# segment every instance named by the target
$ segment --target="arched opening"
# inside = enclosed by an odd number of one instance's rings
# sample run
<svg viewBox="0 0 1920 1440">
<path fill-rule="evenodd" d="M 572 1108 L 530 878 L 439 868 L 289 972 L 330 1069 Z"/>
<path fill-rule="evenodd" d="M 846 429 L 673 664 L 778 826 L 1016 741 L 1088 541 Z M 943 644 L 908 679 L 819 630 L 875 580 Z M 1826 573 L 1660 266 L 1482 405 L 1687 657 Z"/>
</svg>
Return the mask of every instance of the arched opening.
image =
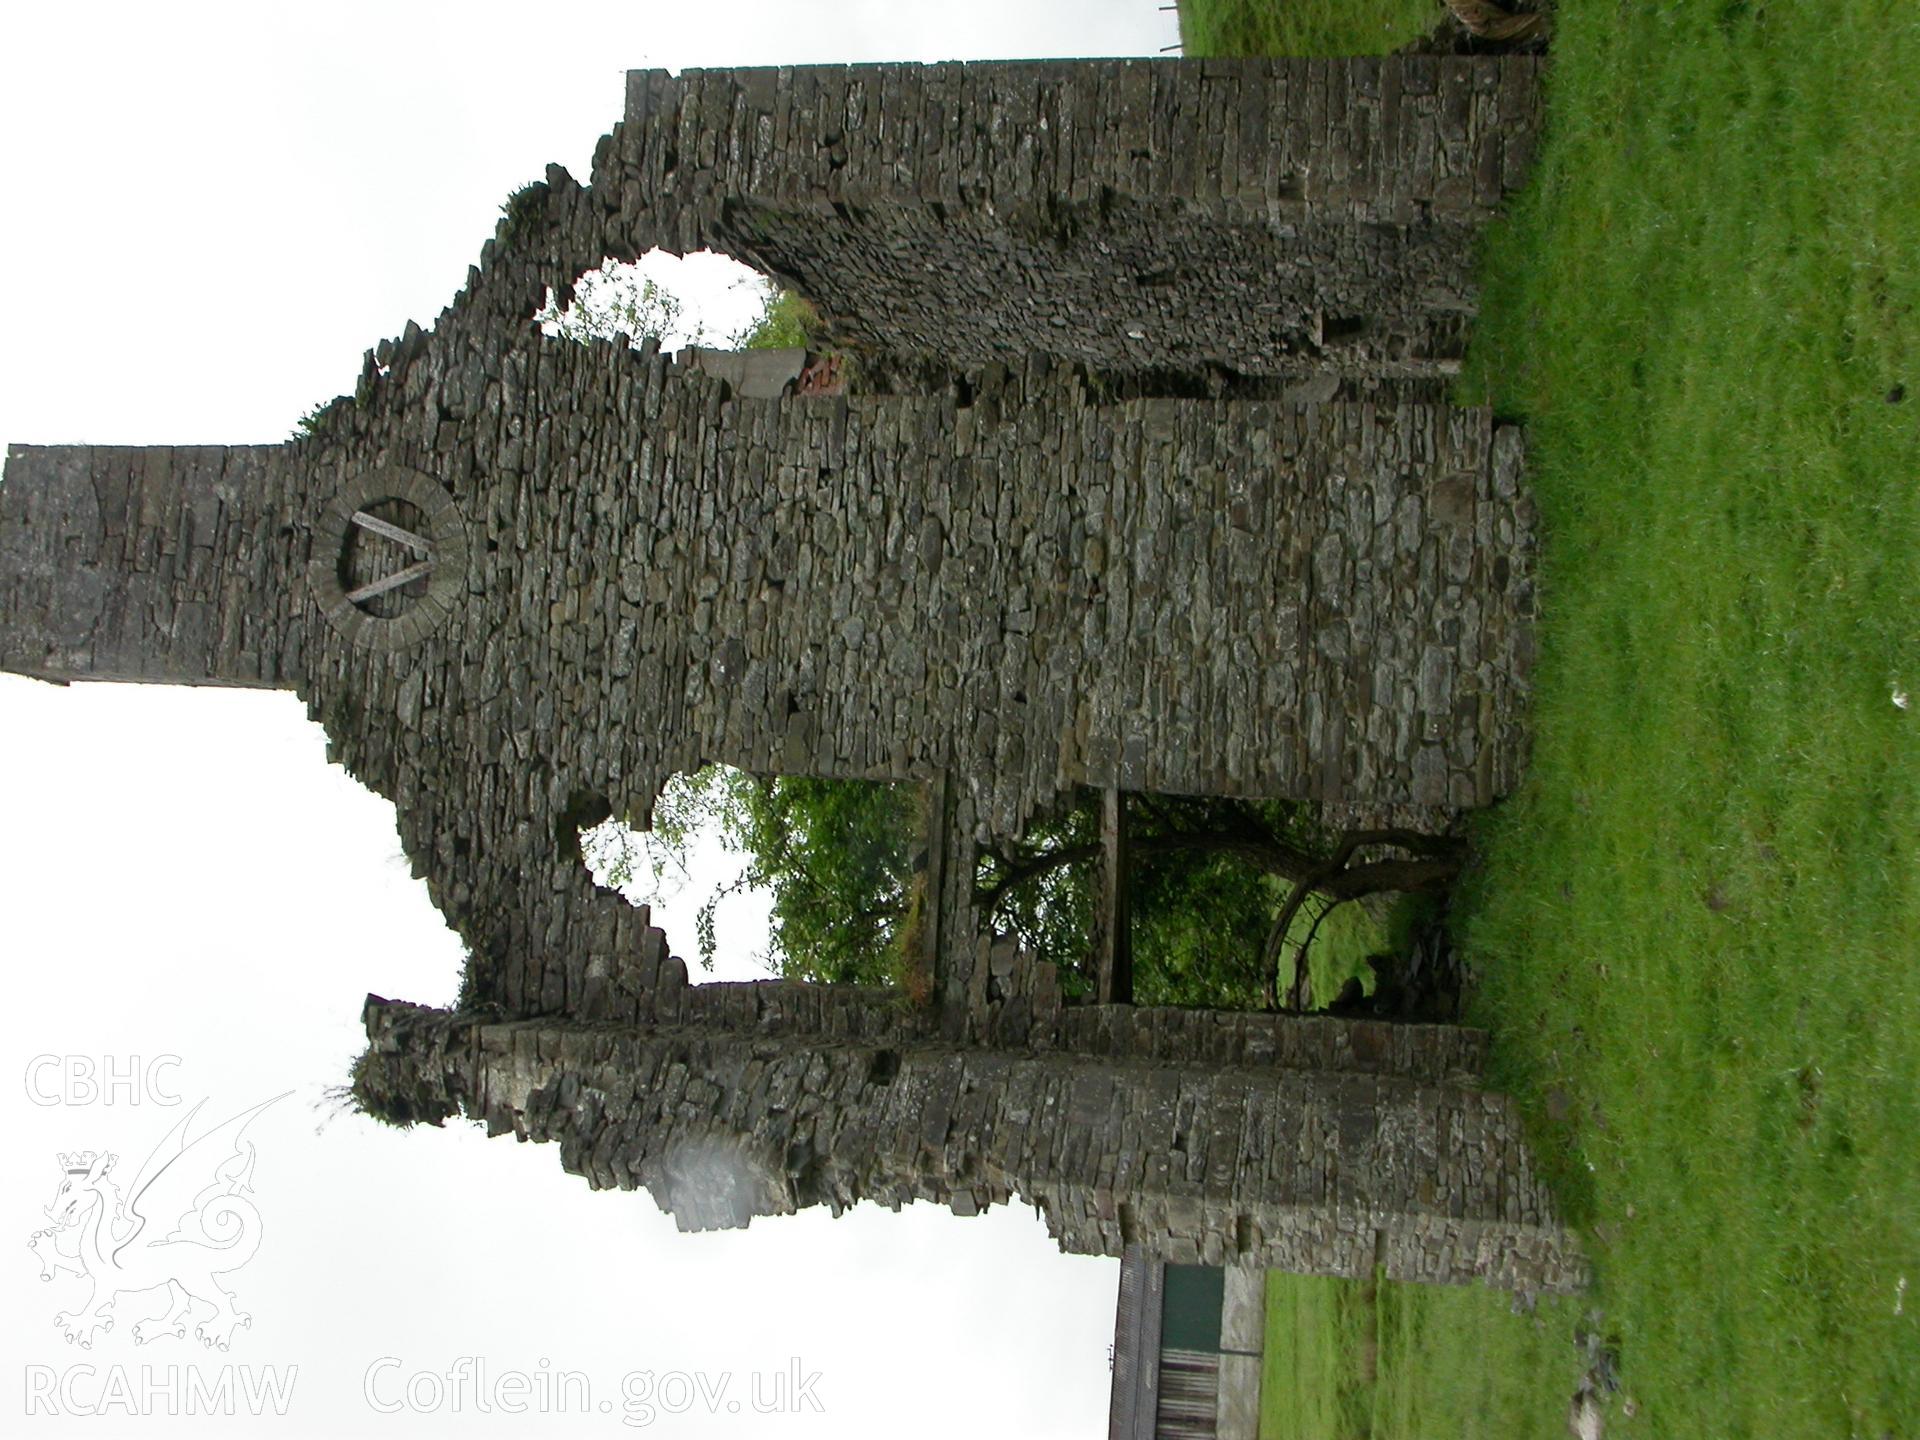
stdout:
<svg viewBox="0 0 1920 1440">
<path fill-rule="evenodd" d="M 582 343 L 623 341 L 636 349 L 650 341 L 684 366 L 723 378 L 736 395 L 753 398 L 844 394 L 855 377 L 855 358 L 832 345 L 808 301 L 745 265 L 710 250 L 679 256 L 657 249 L 632 262 L 607 259 L 558 292 L 549 287 L 545 304 L 532 317 L 544 335 Z"/>
<path fill-rule="evenodd" d="M 756 344 L 791 344 L 795 307 L 770 280 L 750 267 L 717 252 L 703 250 L 682 257 L 656 248 L 634 262 L 609 259 L 575 279 L 564 294 L 549 288 L 547 301 L 534 320 L 547 335 L 583 342 L 626 336 L 634 346 L 651 337 L 670 353 L 691 345 L 737 350 Z"/>
<path fill-rule="evenodd" d="M 987 836 L 976 843 L 973 896 L 979 924 L 1056 967 L 1063 996 L 1069 1000 L 1212 1009 L 1368 1012 L 1381 1005 L 1423 1013 L 1452 1000 L 1421 947 L 1433 948 L 1444 895 L 1458 866 L 1460 846 L 1453 838 L 1381 831 L 1363 835 L 1326 829 L 1315 806 L 1301 802 L 1079 789 L 1031 821 L 1019 837 Z M 1403 996 L 1409 959 L 1426 969 L 1425 989 Z"/>
<path fill-rule="evenodd" d="M 616 816 L 580 829 L 580 856 L 597 884 L 649 909 L 653 922 L 688 953 L 690 975 L 705 980 L 784 978 L 915 990 L 924 946 L 920 930 L 927 845 L 924 795 L 915 785 L 756 776 L 721 764 L 671 778 L 654 805 L 651 829 L 638 829 Z"/>
<path fill-rule="evenodd" d="M 1444 837 L 1329 833 L 1303 804 L 1081 790 L 1034 819 L 1020 837 L 972 837 L 968 922 L 1056 969 L 1064 999 L 1192 1008 L 1435 1015 L 1457 1002 L 1459 980 L 1441 931 L 1444 896 L 1459 859 L 1459 843 Z M 579 826 L 581 858 L 598 884 L 642 905 L 688 955 L 690 973 L 709 980 L 772 978 L 896 987 L 920 995 L 935 966 L 939 860 L 927 786 L 793 776 L 755 777 L 723 765 L 675 776 L 663 790 L 648 831 L 614 818 Z M 972 943 L 947 934 L 937 944 Z"/>
</svg>

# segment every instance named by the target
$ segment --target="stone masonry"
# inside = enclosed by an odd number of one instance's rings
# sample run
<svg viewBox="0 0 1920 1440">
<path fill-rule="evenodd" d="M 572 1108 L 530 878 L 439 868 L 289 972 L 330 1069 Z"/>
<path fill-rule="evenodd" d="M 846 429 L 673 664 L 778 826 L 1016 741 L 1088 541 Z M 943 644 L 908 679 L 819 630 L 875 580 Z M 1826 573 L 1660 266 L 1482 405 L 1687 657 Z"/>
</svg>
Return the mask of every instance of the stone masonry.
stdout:
<svg viewBox="0 0 1920 1440">
<path fill-rule="evenodd" d="M 1113 1256 L 1132 1243 L 1168 1259 L 1363 1274 L 1379 1262 L 1393 1278 L 1565 1287 L 1579 1266 L 1529 1165 L 1512 1106 L 1430 1069 L 1458 1041 L 1439 1028 L 1373 1055 L 1369 1038 L 1339 1058 L 1350 1068 L 1294 1068 L 1274 1051 L 1246 1053 L 1282 1025 L 1313 1027 L 1322 1044 L 1339 1047 L 1338 1022 L 1255 1016 L 1221 1036 L 1230 1059 L 1155 1059 L 1151 1022 L 1127 1029 L 1118 1045 L 1081 1052 L 931 1044 L 909 1017 L 876 1021 L 872 1004 L 832 1044 L 780 1003 L 765 1011 L 622 1027 L 537 1019 L 501 1023 L 370 999 L 368 1032 L 388 1085 L 423 1119 L 466 1113 L 495 1133 L 560 1144 L 562 1164 L 597 1188 L 644 1188 L 688 1230 L 729 1227 L 812 1204 L 935 1202 L 966 1216 L 1018 1196 L 1036 1206 L 1065 1249 Z"/>
<path fill-rule="evenodd" d="M 978 1208 L 1019 1194 L 1041 1205 L 1065 1246 L 1115 1255 L 1122 1244 L 1349 1274 L 1379 1253 L 1404 1275 L 1565 1286 L 1580 1269 L 1531 1174 L 1509 1103 L 1476 1090 L 1480 1037 L 1454 1029 L 1063 1004 L 1052 971 L 981 934 L 964 882 L 979 835 L 1015 832 L 1072 786 L 1313 800 L 1342 820 L 1441 824 L 1510 790 L 1523 762 L 1534 543 L 1518 432 L 1419 387 L 1451 370 L 1472 304 L 1471 238 L 1522 170 L 1537 120 L 1537 61 L 1417 58 L 1346 62 L 1135 62 L 638 73 L 586 187 L 556 168 L 518 196 L 448 311 L 369 352 L 359 388 L 286 447 L 12 448 L 0 494 L 0 668 L 46 677 L 293 687 L 328 732 L 333 757 L 396 805 L 406 853 L 471 953 L 461 1012 L 369 1004 L 370 1052 L 401 1095 L 544 1140 L 598 1185 L 642 1185 L 694 1227 L 861 1197 Z M 614 813 L 643 822 L 669 776 L 717 760 L 754 772 L 922 782 L 935 792 L 933 1001 L 792 983 L 694 987 L 647 915 L 591 885 L 577 831 Z M 804 290 L 874 378 L 865 394 L 752 398 L 655 350 L 544 339 L 532 313 L 590 267 L 656 246 L 725 248 Z"/>
<path fill-rule="evenodd" d="M 1211 368 L 1251 376 L 1336 372 L 1367 382 L 1432 373 L 1457 358 L 1473 299 L 1468 257 L 1476 232 L 1524 172 L 1538 119 L 1535 62 L 1296 60 L 861 67 L 630 75 L 626 122 L 603 141 L 595 172 L 621 175 L 608 230 L 618 251 L 718 249 L 745 259 L 817 299 L 845 337 L 884 354 L 945 354 L 971 365 L 1036 350 L 1105 371 Z"/>
</svg>

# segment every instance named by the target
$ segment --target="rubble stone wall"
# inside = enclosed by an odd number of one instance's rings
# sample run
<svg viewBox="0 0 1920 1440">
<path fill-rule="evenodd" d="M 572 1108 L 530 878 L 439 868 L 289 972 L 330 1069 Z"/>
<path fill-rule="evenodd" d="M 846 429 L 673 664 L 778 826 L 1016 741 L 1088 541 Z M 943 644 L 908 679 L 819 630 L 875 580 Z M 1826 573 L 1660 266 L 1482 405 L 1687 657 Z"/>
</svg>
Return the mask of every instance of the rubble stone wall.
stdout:
<svg viewBox="0 0 1920 1440">
<path fill-rule="evenodd" d="M 611 345 L 555 347 L 531 341 L 507 354 L 477 409 L 448 402 L 461 357 L 424 350 L 316 444 L 352 456 L 345 468 L 441 476 L 471 530 L 465 603 L 410 649 L 389 653 L 322 629 L 309 644 L 305 688 L 342 761 L 380 790 L 404 792 L 402 828 L 456 928 L 503 968 L 496 997 L 518 1007 L 553 988 L 549 965 L 578 972 L 611 936 L 577 857 L 576 829 L 613 813 L 644 821 L 667 778 L 717 760 L 754 772 L 922 782 L 952 771 L 980 827 L 1008 835 L 1071 786 L 1314 800 L 1358 821 L 1445 824 L 1455 807 L 1491 802 L 1515 783 L 1525 751 L 1521 709 L 1530 659 L 1532 534 L 1517 436 L 1474 410 L 1194 401 L 1091 402 L 1065 372 L 1027 379 L 1018 404 L 931 397 L 739 400 L 714 380 Z M 430 427 L 432 451 L 405 437 Z"/>
<path fill-rule="evenodd" d="M 940 1203 L 965 1216 L 1018 1199 L 1034 1204 L 1066 1250 L 1116 1256 L 1130 1244 L 1166 1261 L 1269 1266 L 1301 1273 L 1360 1276 L 1381 1262 L 1393 1278 L 1567 1291 L 1583 1283 L 1584 1265 L 1553 1219 L 1509 1101 L 1467 1087 L 1342 1070 L 1297 1070 L 1273 1064 L 1168 1062 L 956 1047 L 895 1035 L 851 1043 L 730 1032 L 695 1024 L 640 1029 L 528 1022 L 502 1024 L 369 1000 L 372 1047 L 423 1108 L 484 1121 L 491 1133 L 560 1144 L 562 1164 L 597 1188 L 644 1189 L 687 1230 L 730 1228 L 811 1205 Z"/>
<path fill-rule="evenodd" d="M 298 544 L 290 524 L 294 507 L 279 447 L 53 447 L 11 446 L 0 491 L 0 669 L 51 680 L 90 679 L 251 686 L 279 686 L 298 664 L 301 624 L 286 582 Z"/>
<path fill-rule="evenodd" d="M 1473 304 L 1472 237 L 1526 170 L 1539 128 L 1539 60 L 1417 56 L 1353 60 L 1218 60 L 830 66 L 629 75 L 626 120 L 596 156 L 595 189 L 620 188 L 611 233 L 630 250 L 715 248 L 756 264 L 812 298 L 845 341 L 890 354 L 947 356 L 965 367 L 1035 350 L 1105 371 L 1174 370 L 1260 375 L 1334 372 L 1375 381 L 1442 370 L 1458 357 Z"/>
<path fill-rule="evenodd" d="M 1519 433 L 1483 412 L 1412 401 L 1392 383 L 1432 369 L 1471 306 L 1471 239 L 1531 145 L 1536 61 L 1416 60 L 848 68 L 639 76 L 584 188 L 558 168 L 520 194 L 447 311 L 368 352 L 358 386 L 288 446 L 184 449 L 15 448 L 0 484 L 0 665 L 34 675 L 292 686 L 328 733 L 331 756 L 396 806 L 405 853 L 470 951 L 464 1003 L 509 1029 L 466 1028 L 464 1071 L 426 1065 L 491 1122 L 605 1151 L 690 1217 L 700 1212 L 674 1170 L 698 1136 L 746 1157 L 757 1208 L 857 1196 L 983 1204 L 1015 1191 L 1043 1202 L 1065 1244 L 1115 1254 L 1131 1223 L 1173 1258 L 1221 1249 L 1350 1271 L 1379 1244 L 1404 1274 L 1556 1277 L 1557 1249 L 1505 1105 L 1470 1092 L 1484 1040 L 1468 1031 L 1063 1004 L 1052 970 L 981 934 L 966 882 L 981 835 L 1011 834 L 1072 785 L 1318 801 L 1339 822 L 1439 825 L 1510 790 L 1524 761 L 1534 539 Z M 665 779 L 713 760 L 760 772 L 937 783 L 952 799 L 942 821 L 932 1004 L 830 986 L 695 986 L 647 914 L 592 886 L 577 832 L 615 813 L 644 822 Z M 655 350 L 544 338 L 533 316 L 587 267 L 660 244 L 719 243 L 810 290 L 845 334 L 910 370 L 935 342 L 966 375 L 909 393 L 749 399 Z M 1207 396 L 1213 372 L 1335 377 L 1313 400 Z M 368 609 L 349 598 L 367 575 L 423 562 L 432 576 Z M 575 1047 L 507 1084 L 523 1034 Z M 814 1145 L 805 1183 L 761 1139 L 797 1143 L 802 1112 Z M 614 1092 L 624 1112 L 535 1099 Z M 386 542 L 352 516 L 412 515 Z"/>
</svg>

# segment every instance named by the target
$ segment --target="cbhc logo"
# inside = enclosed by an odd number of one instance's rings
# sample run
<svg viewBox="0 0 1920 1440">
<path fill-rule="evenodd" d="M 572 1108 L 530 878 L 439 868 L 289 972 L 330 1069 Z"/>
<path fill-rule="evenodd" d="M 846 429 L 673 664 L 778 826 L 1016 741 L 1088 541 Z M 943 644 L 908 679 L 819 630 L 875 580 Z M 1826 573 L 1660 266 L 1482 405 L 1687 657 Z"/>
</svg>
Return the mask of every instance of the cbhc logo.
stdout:
<svg viewBox="0 0 1920 1440">
<path fill-rule="evenodd" d="M 171 1106 L 181 1103 L 181 1095 L 163 1086 L 162 1073 L 180 1067 L 180 1057 L 167 1053 L 143 1062 L 139 1055 L 118 1056 L 62 1055 L 45 1054 L 34 1057 L 27 1065 L 25 1077 L 27 1097 L 38 1106 L 85 1106 L 97 1103 L 138 1105 L 144 1103 Z"/>
</svg>

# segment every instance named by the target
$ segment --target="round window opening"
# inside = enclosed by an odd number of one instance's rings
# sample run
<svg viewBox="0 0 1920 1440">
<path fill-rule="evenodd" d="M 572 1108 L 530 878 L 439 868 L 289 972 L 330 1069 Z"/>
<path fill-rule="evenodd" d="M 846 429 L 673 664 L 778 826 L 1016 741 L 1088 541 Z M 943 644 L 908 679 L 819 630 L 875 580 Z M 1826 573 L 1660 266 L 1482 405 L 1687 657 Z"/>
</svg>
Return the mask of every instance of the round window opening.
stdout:
<svg viewBox="0 0 1920 1440">
<path fill-rule="evenodd" d="M 430 476 L 399 467 L 384 467 L 352 478 L 319 516 L 308 573 L 312 594 L 329 623 L 357 645 L 397 651 L 422 639 L 465 601 L 469 546 L 468 529 L 449 492 Z"/>
<path fill-rule="evenodd" d="M 427 595 L 435 561 L 432 538 L 423 511 L 409 501 L 390 497 L 369 504 L 353 512 L 339 555 L 338 578 L 347 600 L 366 614 L 381 619 L 394 619 L 407 612 Z"/>
</svg>

